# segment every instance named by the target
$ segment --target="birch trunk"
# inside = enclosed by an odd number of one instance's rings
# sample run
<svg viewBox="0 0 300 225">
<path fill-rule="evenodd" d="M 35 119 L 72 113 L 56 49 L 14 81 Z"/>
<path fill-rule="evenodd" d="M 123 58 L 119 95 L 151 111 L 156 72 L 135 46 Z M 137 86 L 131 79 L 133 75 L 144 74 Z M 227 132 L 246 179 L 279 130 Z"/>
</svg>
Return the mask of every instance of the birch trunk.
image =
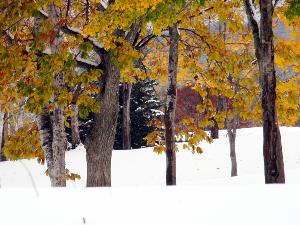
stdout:
<svg viewBox="0 0 300 225">
<path fill-rule="evenodd" d="M 64 119 L 64 107 L 58 104 L 58 94 L 56 94 L 54 101 L 53 119 L 50 118 L 50 123 L 51 131 L 48 127 L 47 131 L 52 133 L 51 135 L 47 134 L 47 136 L 40 138 L 45 139 L 49 153 L 49 166 L 48 170 L 51 182 L 51 187 L 65 187 L 66 185 L 65 157 L 65 152 L 67 148 L 67 143 L 65 130 Z M 60 32 L 58 25 L 59 19 L 58 10 L 53 2 L 48 7 L 49 12 L 49 16 L 51 23 L 54 27 L 54 32 L 55 36 L 53 42 L 50 44 L 51 54 L 57 54 L 59 50 L 63 37 Z M 55 85 L 60 91 L 64 86 L 64 73 L 59 73 L 57 74 L 53 74 Z M 46 122 L 49 118 L 49 112 L 45 112 L 46 118 L 45 116 Z M 48 138 L 52 137 L 51 141 L 46 139 Z M 50 153 L 53 153 L 51 158 Z"/>
<path fill-rule="evenodd" d="M 130 101 L 132 85 L 127 83 L 123 83 L 122 91 L 123 97 L 123 111 L 122 118 L 123 116 L 122 123 L 122 133 L 123 149 L 126 150 L 131 149 L 131 133 L 130 135 L 131 130 L 130 111 Z"/>
<path fill-rule="evenodd" d="M 54 114 L 52 119 L 47 108 L 48 107 L 44 107 L 42 111 L 39 115 L 37 119 L 39 131 L 41 139 L 42 147 L 45 155 L 49 177 L 50 177 L 51 185 L 53 187 L 62 187 L 66 186 L 65 158 L 65 152 L 67 145 L 64 123 L 64 118 L 63 111 L 62 107 L 56 104 L 54 110 L 53 114 Z"/>
<path fill-rule="evenodd" d="M 176 109 L 177 87 L 177 78 L 178 56 L 178 48 L 179 36 L 177 24 L 176 24 L 169 28 L 170 40 L 169 56 L 168 79 L 167 100 L 165 110 L 164 122 L 165 124 L 166 153 L 166 185 L 176 185 L 176 162 L 175 139 L 175 115 Z"/>
<path fill-rule="evenodd" d="M 67 142 L 65 130 L 64 119 L 65 121 L 64 114 L 64 108 L 56 103 L 55 104 L 53 114 L 53 122 L 52 120 L 53 134 L 52 148 L 53 156 L 53 167 L 51 171 L 51 185 L 54 187 L 65 187 L 66 185 L 66 181 L 65 160 L 65 152 L 67 148 Z"/>
</svg>

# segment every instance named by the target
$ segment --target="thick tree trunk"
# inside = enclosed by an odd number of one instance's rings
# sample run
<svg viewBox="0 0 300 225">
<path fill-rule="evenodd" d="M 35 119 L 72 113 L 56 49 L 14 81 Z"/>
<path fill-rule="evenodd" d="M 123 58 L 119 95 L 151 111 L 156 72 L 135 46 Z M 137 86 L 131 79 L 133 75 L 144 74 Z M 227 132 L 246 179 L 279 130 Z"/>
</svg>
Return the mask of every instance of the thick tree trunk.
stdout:
<svg viewBox="0 0 300 225">
<path fill-rule="evenodd" d="M 260 80 L 262 100 L 263 120 L 263 149 L 264 159 L 265 179 L 265 183 L 285 183 L 284 165 L 283 158 L 280 132 L 277 119 L 276 104 L 276 81 L 274 61 L 274 48 L 273 37 L 272 18 L 274 10 L 272 0 L 260 0 L 260 27 L 257 23 L 253 16 L 251 5 L 249 0 L 244 0 L 246 12 L 248 17 L 249 23 L 252 29 L 256 56 L 259 62 Z"/>
<path fill-rule="evenodd" d="M 122 91 L 123 99 L 123 111 L 122 118 L 123 116 L 122 123 L 122 133 L 123 149 L 127 150 L 130 149 L 131 149 L 131 133 L 130 135 L 131 130 L 130 111 L 130 102 L 132 85 L 127 83 L 123 83 Z"/>
<path fill-rule="evenodd" d="M 111 159 L 116 129 L 117 118 L 119 107 L 118 90 L 119 92 L 119 81 L 120 75 L 118 67 L 113 63 L 111 53 L 102 54 L 102 62 L 104 67 L 100 82 L 100 112 L 96 114 L 94 123 L 90 133 L 85 142 L 87 166 L 87 187 L 106 186 L 111 186 Z"/>
<path fill-rule="evenodd" d="M 274 49 L 273 36 L 272 23 L 273 7 L 272 0 L 261 0 L 260 3 L 261 20 L 260 31 L 260 37 L 261 41 L 260 48 L 259 68 L 260 72 L 262 89 L 262 98 L 263 120 L 263 146 L 265 170 L 265 183 L 285 183 L 285 179 L 283 158 L 280 132 L 277 120 L 276 103 L 276 81 L 274 61 Z"/>
<path fill-rule="evenodd" d="M 85 142 L 87 165 L 87 187 L 106 186 L 111 186 L 111 159 L 116 130 L 119 107 L 119 88 L 120 72 L 118 66 L 113 61 L 111 53 L 108 52 L 100 54 L 103 67 L 103 74 L 101 75 L 99 83 L 101 91 L 99 95 L 100 112 L 95 115 L 95 121 L 91 129 L 91 131 Z M 142 18 L 140 18 L 137 22 L 132 24 L 130 31 L 127 34 L 125 38 L 128 43 L 132 45 L 141 26 Z M 126 32 L 121 32 L 123 36 Z"/>
<path fill-rule="evenodd" d="M 177 79 L 178 57 L 178 46 L 179 36 L 177 24 L 176 24 L 169 28 L 170 40 L 169 59 L 168 78 L 167 100 L 166 104 L 164 120 L 165 124 L 166 154 L 166 185 L 176 185 L 176 162 L 175 139 L 175 113 L 176 109 L 177 87 Z"/>
<path fill-rule="evenodd" d="M 81 142 L 80 137 L 79 127 L 78 112 L 78 106 L 76 104 L 72 104 L 72 107 L 74 114 L 71 118 L 71 136 L 72 148 L 76 148 Z"/>
</svg>

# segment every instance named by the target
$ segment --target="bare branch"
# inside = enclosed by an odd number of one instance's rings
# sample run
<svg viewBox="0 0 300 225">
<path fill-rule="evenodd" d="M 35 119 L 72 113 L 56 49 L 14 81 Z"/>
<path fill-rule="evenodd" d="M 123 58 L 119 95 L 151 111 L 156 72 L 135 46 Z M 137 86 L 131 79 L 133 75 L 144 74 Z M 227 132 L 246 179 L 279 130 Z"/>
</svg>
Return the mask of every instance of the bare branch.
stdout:
<svg viewBox="0 0 300 225">
<path fill-rule="evenodd" d="M 139 41 L 140 42 L 136 44 L 135 48 L 138 50 L 140 49 L 149 43 L 153 38 L 157 37 L 156 35 L 152 34 L 150 35 L 149 35 Z"/>
</svg>

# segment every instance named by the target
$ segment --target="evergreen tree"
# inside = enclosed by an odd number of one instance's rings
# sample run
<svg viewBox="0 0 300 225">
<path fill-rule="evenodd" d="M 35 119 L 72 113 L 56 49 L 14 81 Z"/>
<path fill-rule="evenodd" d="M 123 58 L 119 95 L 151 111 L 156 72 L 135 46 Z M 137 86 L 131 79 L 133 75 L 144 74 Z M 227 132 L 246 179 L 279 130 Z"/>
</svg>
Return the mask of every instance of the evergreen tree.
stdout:
<svg viewBox="0 0 300 225">
<path fill-rule="evenodd" d="M 155 91 L 155 87 L 159 82 L 149 79 L 139 81 L 133 85 L 131 96 L 130 112 L 131 122 L 131 134 L 132 148 L 140 148 L 147 145 L 144 139 L 146 135 L 154 131 L 156 128 L 151 122 L 160 118 L 164 114 L 160 110 L 161 104 L 159 99 Z M 119 95 L 120 105 L 120 109 L 118 117 L 117 129 L 114 146 L 114 149 L 122 149 L 122 108 L 123 102 L 122 95 Z"/>
</svg>

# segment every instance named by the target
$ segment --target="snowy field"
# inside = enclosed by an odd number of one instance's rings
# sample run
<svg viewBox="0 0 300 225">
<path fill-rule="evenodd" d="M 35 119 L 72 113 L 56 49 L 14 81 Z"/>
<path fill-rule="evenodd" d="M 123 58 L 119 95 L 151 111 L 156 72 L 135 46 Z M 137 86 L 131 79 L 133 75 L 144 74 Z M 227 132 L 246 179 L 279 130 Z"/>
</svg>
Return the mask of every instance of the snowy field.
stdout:
<svg viewBox="0 0 300 225">
<path fill-rule="evenodd" d="M 37 164 L 36 160 L 25 160 L 14 162 L 0 162 L 0 216 L 0 225 L 27 225 L 47 224 L 52 225 L 101 224 L 105 225 L 114 224 L 147 224 L 151 225 L 162 224 L 196 224 L 210 225 L 214 224 L 249 225 L 265 224 L 270 225 L 300 225 L 300 197 L 300 128 L 290 128 L 282 127 L 281 131 L 286 177 L 286 185 L 264 185 L 262 147 L 262 128 L 251 128 L 238 130 L 237 137 L 237 147 L 238 177 L 230 179 L 230 165 L 229 146 L 225 131 L 221 131 L 220 138 L 212 144 L 203 143 L 202 147 L 205 152 L 201 155 L 182 150 L 177 154 L 177 187 L 165 187 L 165 154 L 158 155 L 150 148 L 126 151 L 114 151 L 112 161 L 112 188 L 84 188 L 86 181 L 86 173 L 85 152 L 82 146 L 66 154 L 67 167 L 70 171 L 81 175 L 81 180 L 75 182 L 69 181 L 67 189 L 49 189 L 50 185 L 48 178 L 44 174 L 45 166 Z"/>
</svg>

